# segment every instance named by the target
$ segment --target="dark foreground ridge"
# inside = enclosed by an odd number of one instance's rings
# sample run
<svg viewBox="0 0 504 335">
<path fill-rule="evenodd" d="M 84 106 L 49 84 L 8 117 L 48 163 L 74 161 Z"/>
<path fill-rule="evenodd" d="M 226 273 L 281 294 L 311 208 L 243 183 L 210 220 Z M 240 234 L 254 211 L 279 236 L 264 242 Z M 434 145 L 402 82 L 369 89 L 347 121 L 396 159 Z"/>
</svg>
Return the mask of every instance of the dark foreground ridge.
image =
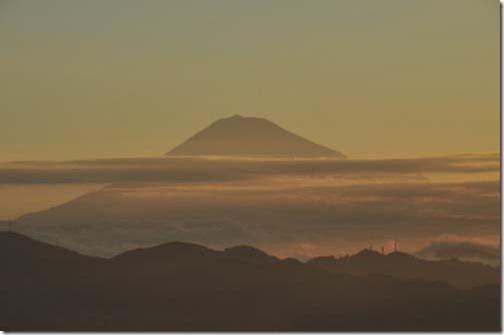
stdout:
<svg viewBox="0 0 504 335">
<path fill-rule="evenodd" d="M 500 283 L 500 269 L 479 263 L 462 261 L 455 259 L 435 261 L 424 260 L 402 252 L 394 252 L 384 255 L 372 250 L 366 249 L 356 254 L 346 257 L 336 258 L 331 256 L 327 257 L 320 257 L 310 260 L 308 264 L 331 273 L 338 274 L 365 275 L 385 275 L 407 280 L 414 280 L 419 279 L 436 282 L 435 281 L 447 283 L 458 288 L 471 288 L 488 284 L 496 284 Z"/>
<path fill-rule="evenodd" d="M 416 262 L 426 262 L 405 254 L 397 255 L 383 255 L 366 252 L 344 259 L 319 258 L 306 263 L 291 259 L 281 260 L 252 247 L 242 246 L 216 251 L 194 244 L 175 242 L 129 251 L 109 259 L 89 257 L 55 246 L 45 244 L 15 233 L 0 233 L 0 261 L 4 268 L 0 281 L 1 304 L 0 311 L 0 326 L 7 331 L 496 331 L 500 330 L 500 285 L 489 282 L 480 286 L 462 289 L 441 281 L 432 281 L 427 278 L 406 279 L 372 271 L 355 272 L 357 261 L 373 263 L 400 257 L 404 262 L 410 257 Z M 335 265 L 334 262 L 342 262 L 353 265 Z M 353 270 L 343 271 L 343 266 L 348 266 Z M 473 277 L 475 269 L 468 272 Z M 359 265 L 364 269 L 370 265 Z"/>
</svg>

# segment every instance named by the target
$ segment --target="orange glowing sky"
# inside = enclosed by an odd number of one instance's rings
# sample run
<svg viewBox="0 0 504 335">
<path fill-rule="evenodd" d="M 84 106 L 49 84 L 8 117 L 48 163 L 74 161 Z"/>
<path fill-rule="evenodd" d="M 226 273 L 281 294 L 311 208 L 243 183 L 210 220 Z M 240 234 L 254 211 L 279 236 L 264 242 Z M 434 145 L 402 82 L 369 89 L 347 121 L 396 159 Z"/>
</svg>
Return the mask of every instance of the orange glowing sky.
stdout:
<svg viewBox="0 0 504 335">
<path fill-rule="evenodd" d="M 158 156 L 217 119 L 235 114 L 265 117 L 294 132 L 353 157 L 403 157 L 475 152 L 494 152 L 499 150 L 499 2 L 482 0 L 428 0 L 414 1 L 392 0 L 322 0 L 310 2 L 298 0 L 260 1 L 232 0 L 202 1 L 190 0 L 137 2 L 132 0 L 88 1 L 49 0 L 45 1 L 5 0 L 0 3 L 0 39 L 2 43 L 0 95 L 0 161 L 149 156 Z"/>
</svg>

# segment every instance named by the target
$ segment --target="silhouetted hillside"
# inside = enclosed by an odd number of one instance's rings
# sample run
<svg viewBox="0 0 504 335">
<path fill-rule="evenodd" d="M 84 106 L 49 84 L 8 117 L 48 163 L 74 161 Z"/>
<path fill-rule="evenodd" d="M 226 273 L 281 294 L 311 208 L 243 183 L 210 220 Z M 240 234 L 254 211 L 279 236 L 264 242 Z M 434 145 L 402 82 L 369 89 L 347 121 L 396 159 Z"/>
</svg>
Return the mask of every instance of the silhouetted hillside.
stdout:
<svg viewBox="0 0 504 335">
<path fill-rule="evenodd" d="M 166 155 L 208 155 L 231 156 L 267 156 L 290 157 L 336 157 L 345 158 L 343 154 L 305 139 L 282 128 L 270 121 L 262 118 L 235 116 L 219 119 L 172 150 Z"/>
<path fill-rule="evenodd" d="M 499 285 L 481 287 L 469 290 L 460 290 L 446 284 L 402 280 L 385 276 L 333 274 L 292 259 L 280 260 L 251 247 L 242 246 L 217 251 L 193 244 L 174 242 L 148 248 L 133 250 L 107 260 L 87 257 L 10 233 L 1 236 L 0 252 L 3 260 L 9 259 L 6 275 L 0 276 L 0 292 L 2 299 L 0 310 L 0 324 L 4 330 L 33 331 L 107 331 L 275 331 L 331 331 L 400 330 L 405 331 L 436 330 L 441 331 L 500 330 Z M 22 270 L 11 263 L 26 263 Z M 26 261 L 43 258 L 43 262 Z"/>
<path fill-rule="evenodd" d="M 52 245 L 32 239 L 23 235 L 12 232 L 0 232 L 0 262 L 7 265 L 8 268 L 12 267 L 31 266 L 46 266 L 54 264 L 70 264 L 84 262 L 89 262 L 93 260 L 99 260 L 99 258 L 82 255 L 76 252 L 60 247 Z"/>
<path fill-rule="evenodd" d="M 386 275 L 404 279 L 419 279 L 429 281 L 438 281 L 448 283 L 456 287 L 463 288 L 469 288 L 489 284 L 496 284 L 500 283 L 500 269 L 481 264 L 456 260 L 428 261 L 400 252 L 394 252 L 384 255 L 377 252 L 366 249 L 352 256 L 347 257 L 335 258 L 331 256 L 327 257 L 321 257 L 310 260 L 308 264 L 335 274 L 368 275 Z"/>
</svg>

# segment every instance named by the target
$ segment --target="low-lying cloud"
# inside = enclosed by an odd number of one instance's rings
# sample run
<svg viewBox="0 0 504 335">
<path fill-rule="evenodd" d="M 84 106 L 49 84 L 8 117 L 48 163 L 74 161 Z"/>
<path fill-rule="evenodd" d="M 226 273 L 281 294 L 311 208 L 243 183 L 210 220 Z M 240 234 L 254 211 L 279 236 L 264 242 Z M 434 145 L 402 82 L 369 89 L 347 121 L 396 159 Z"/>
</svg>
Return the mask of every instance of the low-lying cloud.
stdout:
<svg viewBox="0 0 504 335">
<path fill-rule="evenodd" d="M 284 175 L 293 176 L 337 176 L 343 178 L 368 178 L 409 176 L 411 178 L 423 178 L 423 174 L 479 174 L 498 173 L 500 167 L 499 154 L 484 154 L 482 155 L 464 155 L 428 158 L 356 160 L 332 159 L 240 159 L 183 157 L 172 158 L 168 157 L 157 158 L 114 159 L 60 162 L 23 162 L 5 163 L 0 165 L 0 184 L 48 184 L 71 183 L 110 183 L 133 182 L 185 182 L 232 181 Z"/>
<path fill-rule="evenodd" d="M 394 237 L 400 239 L 402 250 L 414 252 L 442 235 L 457 234 L 464 237 L 478 235 L 498 235 L 500 227 L 500 203 L 499 154 L 488 154 L 410 159 L 376 160 L 305 159 L 262 159 L 184 158 L 123 159 L 65 162 L 33 162 L 11 163 L 0 166 L 0 184 L 10 184 L 10 188 L 57 184 L 102 183 L 108 186 L 46 211 L 21 216 L 16 223 L 19 229 L 34 236 L 51 242 L 57 241 L 70 248 L 97 255 L 112 255 L 127 249 L 176 240 L 200 243 L 217 249 L 239 244 L 249 244 L 281 256 L 300 255 L 311 256 L 355 252 L 371 244 L 385 245 L 390 251 Z M 440 256 L 440 249 L 437 245 L 435 256 Z"/>
<path fill-rule="evenodd" d="M 469 241 L 447 241 L 436 241 L 432 242 L 427 246 L 416 253 L 418 256 L 437 259 L 448 259 L 452 258 L 482 260 L 487 261 L 492 263 L 500 261 L 500 248 L 498 245 L 478 243 Z"/>
</svg>

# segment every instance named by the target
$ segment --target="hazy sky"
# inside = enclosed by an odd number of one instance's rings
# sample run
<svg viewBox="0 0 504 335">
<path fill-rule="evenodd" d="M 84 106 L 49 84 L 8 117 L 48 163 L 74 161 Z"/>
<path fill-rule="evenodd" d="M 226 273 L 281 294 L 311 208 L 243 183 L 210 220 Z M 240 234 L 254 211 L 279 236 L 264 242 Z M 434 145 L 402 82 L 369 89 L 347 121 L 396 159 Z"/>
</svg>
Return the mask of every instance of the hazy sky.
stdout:
<svg viewBox="0 0 504 335">
<path fill-rule="evenodd" d="M 413 156 L 452 153 L 499 151 L 499 2 L 495 0 L 332 0 L 302 1 L 293 0 L 135 1 L 1 0 L 0 8 L 0 160 L 72 159 L 77 158 L 160 155 L 216 119 L 234 114 L 265 117 L 294 132 L 353 157 Z"/>
</svg>

